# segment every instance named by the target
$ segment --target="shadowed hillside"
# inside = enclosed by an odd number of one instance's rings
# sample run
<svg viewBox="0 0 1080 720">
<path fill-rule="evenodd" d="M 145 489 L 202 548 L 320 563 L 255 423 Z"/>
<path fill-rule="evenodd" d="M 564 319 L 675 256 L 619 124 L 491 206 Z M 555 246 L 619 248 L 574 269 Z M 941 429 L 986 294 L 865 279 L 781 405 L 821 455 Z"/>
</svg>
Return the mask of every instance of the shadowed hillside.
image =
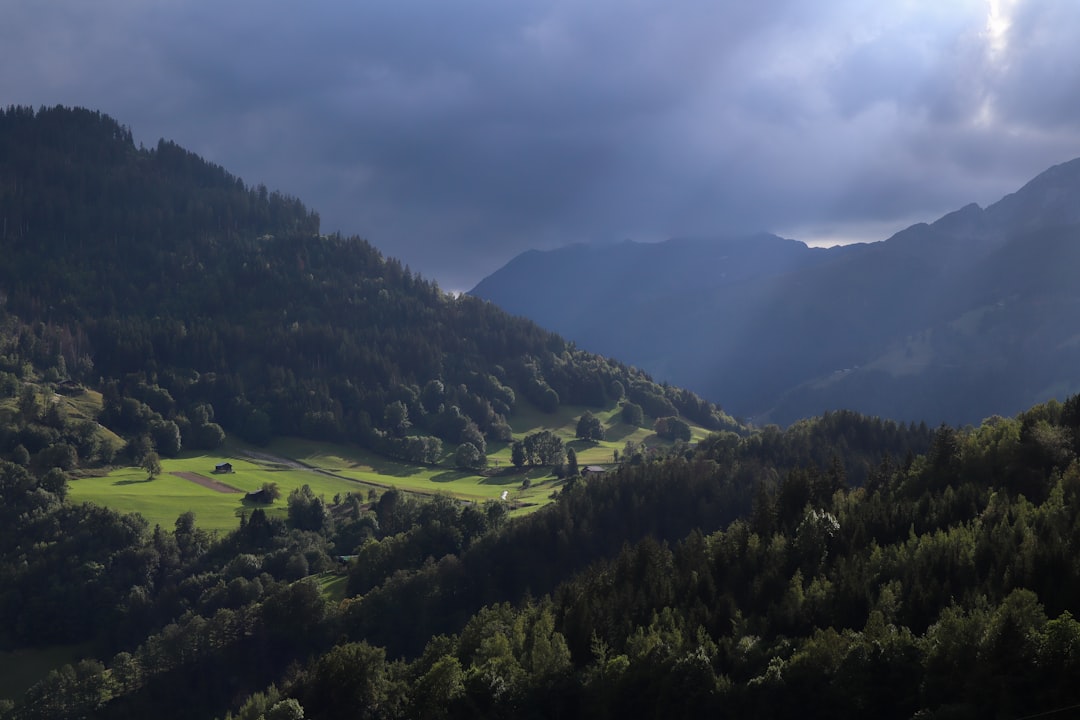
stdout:
<svg viewBox="0 0 1080 720">
<path fill-rule="evenodd" d="M 147 387 L 140 402 L 186 431 L 195 411 L 255 444 L 283 435 L 356 443 L 396 457 L 430 463 L 448 447 L 469 443 L 483 456 L 486 442 L 510 440 L 509 420 L 520 400 L 552 413 L 561 405 L 608 407 L 626 399 L 644 406 L 649 417 L 682 415 L 707 428 L 735 427 L 717 407 L 677 388 L 658 386 L 640 371 L 577 349 L 558 336 L 472 297 L 452 297 L 360 238 L 320 234 L 319 218 L 298 200 L 251 186 L 167 140 L 150 149 L 134 146 L 130 131 L 108 117 L 88 110 L 10 108 L 0 118 L 0 308 L 24 324 L 52 327 L 49 364 L 63 363 L 63 374 L 84 382 L 113 384 L 108 397 L 117 398 Z M 129 435 L 147 431 L 147 413 L 135 406 L 125 421 Z"/>
<path fill-rule="evenodd" d="M 914 225 L 883 242 L 817 250 L 769 236 L 564 249 L 543 253 L 526 253 L 480 283 L 473 293 L 568 336 L 584 347 L 622 357 L 670 381 L 723 401 L 731 412 L 761 421 L 787 422 L 838 407 L 907 420 L 974 422 L 994 413 L 1009 414 L 1051 397 L 1061 398 L 1080 388 L 1072 370 L 1078 363 L 1076 308 L 1080 295 L 1071 279 L 1080 217 L 1080 160 L 1053 167 L 1017 192 L 984 209 L 972 204 L 931 224 Z"/>
</svg>

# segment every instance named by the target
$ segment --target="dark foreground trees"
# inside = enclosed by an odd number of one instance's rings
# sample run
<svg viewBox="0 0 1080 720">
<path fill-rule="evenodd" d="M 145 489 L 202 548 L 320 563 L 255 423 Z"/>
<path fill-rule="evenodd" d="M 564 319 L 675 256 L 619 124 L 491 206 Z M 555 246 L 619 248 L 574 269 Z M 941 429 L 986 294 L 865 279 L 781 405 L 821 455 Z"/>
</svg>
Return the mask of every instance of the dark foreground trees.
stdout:
<svg viewBox="0 0 1080 720">
<path fill-rule="evenodd" d="M 368 533 L 350 570 L 350 600 L 328 604 L 309 580 L 265 589 L 260 602 L 187 618 L 112 661 L 65 670 L 29 696 L 95 704 L 99 714 L 156 710 L 162 682 L 190 688 L 188 680 L 273 647 L 244 679 L 251 699 L 228 704 L 237 692 L 203 688 L 208 705 L 245 716 L 255 708 L 311 718 L 360 717 L 674 716 L 681 717 L 1018 717 L 1074 706 L 1080 641 L 1075 602 L 1080 593 L 1080 570 L 1070 560 L 1069 540 L 1080 528 L 1080 467 L 1075 446 L 1053 440 L 1074 430 L 1051 405 L 1014 420 L 994 419 L 969 432 L 938 429 L 927 453 L 897 461 L 887 454 L 865 471 L 866 482 L 850 488 L 845 463 L 869 450 L 850 435 L 802 426 L 761 438 L 711 438 L 676 457 L 645 460 L 603 477 L 569 484 L 552 507 L 500 526 L 492 512 L 443 500 L 419 505 L 397 492 L 382 496 L 371 519 L 288 533 L 343 542 L 364 527 Z M 808 433 L 831 445 L 832 459 L 818 464 L 765 459 L 795 457 Z M 233 565 L 237 581 L 277 562 L 273 554 Z M 252 518 L 230 543 L 261 536 L 267 520 Z M 182 557 L 199 552 L 187 525 L 177 527 Z M 874 422 L 845 418 L 841 426 L 873 434 Z M 1007 490 L 1017 476 L 1038 501 Z M 1028 421 L 1047 423 L 1040 433 L 1021 432 Z M 916 427 L 893 438 L 928 439 Z M 1000 483 L 983 473 L 998 467 Z M 146 661 L 136 674 L 131 659 Z"/>
</svg>

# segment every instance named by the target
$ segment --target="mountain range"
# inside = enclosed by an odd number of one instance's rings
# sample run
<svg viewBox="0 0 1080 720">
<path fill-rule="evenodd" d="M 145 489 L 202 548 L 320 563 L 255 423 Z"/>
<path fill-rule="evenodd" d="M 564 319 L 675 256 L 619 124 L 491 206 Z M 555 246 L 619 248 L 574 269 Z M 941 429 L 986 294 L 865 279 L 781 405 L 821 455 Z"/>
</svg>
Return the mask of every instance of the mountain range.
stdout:
<svg viewBox="0 0 1080 720">
<path fill-rule="evenodd" d="M 832 409 L 844 408 L 901 420 L 970 424 L 995 414 L 1007 415 L 1046 399 L 1061 398 L 1080 389 L 1080 295 L 1074 279 L 1080 256 L 1080 159 L 1049 168 L 1016 192 L 985 208 L 972 203 L 935 221 L 914 225 L 881 242 L 822 248 L 767 234 L 713 238 L 681 238 L 653 244 L 630 242 L 605 246 L 574 245 L 546 252 L 528 251 L 479 283 L 471 293 L 558 332 L 584 348 L 617 357 L 722 404 L 732 414 L 759 422 L 787 423 Z"/>
</svg>

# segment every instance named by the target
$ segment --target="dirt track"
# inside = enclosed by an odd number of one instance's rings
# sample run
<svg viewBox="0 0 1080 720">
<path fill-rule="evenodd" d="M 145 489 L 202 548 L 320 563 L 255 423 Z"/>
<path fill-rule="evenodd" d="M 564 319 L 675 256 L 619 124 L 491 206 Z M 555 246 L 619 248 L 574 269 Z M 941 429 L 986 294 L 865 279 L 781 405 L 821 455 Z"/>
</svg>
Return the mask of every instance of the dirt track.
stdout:
<svg viewBox="0 0 1080 720">
<path fill-rule="evenodd" d="M 241 493 L 244 491 L 221 482 L 196 473 L 188 472 L 170 472 L 169 474 L 185 479 L 221 493 Z"/>
</svg>

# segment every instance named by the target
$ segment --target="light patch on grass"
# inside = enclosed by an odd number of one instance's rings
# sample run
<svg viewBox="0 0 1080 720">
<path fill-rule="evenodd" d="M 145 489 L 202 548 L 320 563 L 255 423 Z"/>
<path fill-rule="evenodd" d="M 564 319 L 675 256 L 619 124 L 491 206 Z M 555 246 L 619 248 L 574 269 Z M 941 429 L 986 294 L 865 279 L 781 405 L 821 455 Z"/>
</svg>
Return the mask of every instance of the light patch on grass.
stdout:
<svg viewBox="0 0 1080 720">
<path fill-rule="evenodd" d="M 341 574 L 335 571 L 326 571 L 314 576 L 315 581 L 323 598 L 329 602 L 336 604 L 345 599 L 348 579 L 347 575 Z"/>
</svg>

